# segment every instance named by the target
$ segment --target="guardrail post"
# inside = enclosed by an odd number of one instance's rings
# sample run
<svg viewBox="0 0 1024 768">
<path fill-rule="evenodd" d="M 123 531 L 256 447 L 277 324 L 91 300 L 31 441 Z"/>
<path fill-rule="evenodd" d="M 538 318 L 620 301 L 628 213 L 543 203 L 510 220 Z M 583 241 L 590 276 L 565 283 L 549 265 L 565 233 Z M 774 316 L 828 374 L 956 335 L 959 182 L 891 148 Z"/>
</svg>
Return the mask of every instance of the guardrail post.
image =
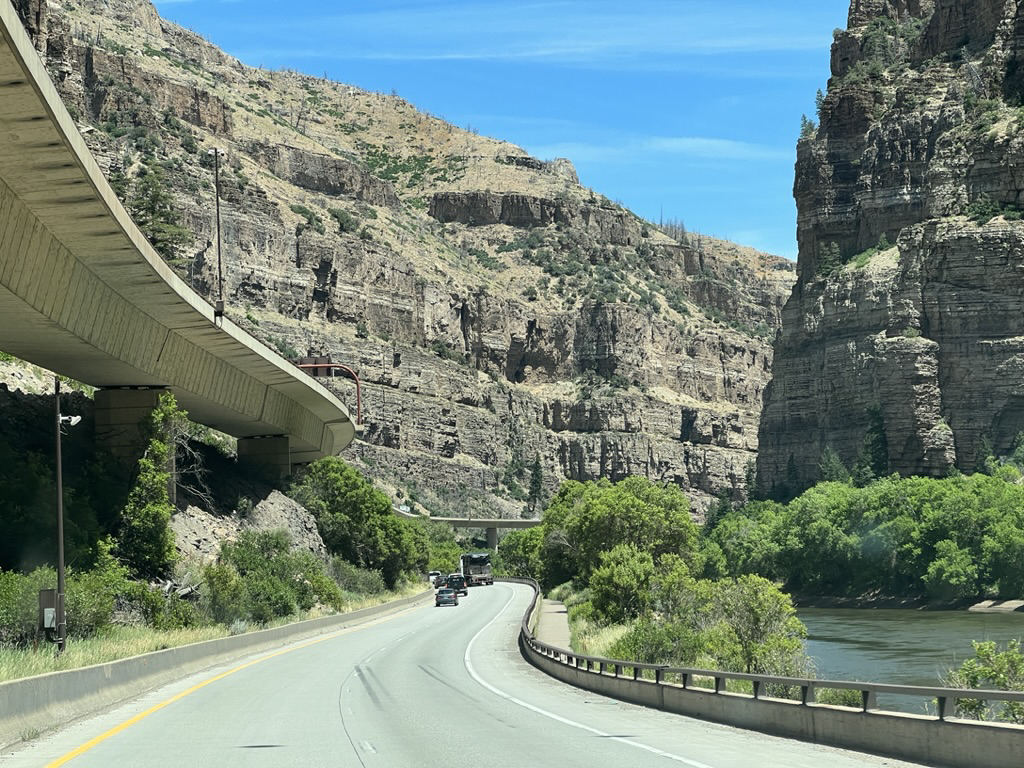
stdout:
<svg viewBox="0 0 1024 768">
<path fill-rule="evenodd" d="M 956 699 L 952 697 L 940 696 L 937 699 L 938 717 L 940 721 L 946 720 L 949 717 L 955 715 L 955 709 Z"/>
<path fill-rule="evenodd" d="M 714 681 L 715 679 L 714 687 L 714 691 L 716 694 L 721 692 L 723 681 L 723 677 L 715 675 Z"/>
<path fill-rule="evenodd" d="M 639 677 L 640 670 L 637 666 L 633 666 L 632 669 L 632 677 L 635 682 Z"/>
<path fill-rule="evenodd" d="M 877 708 L 877 703 L 875 691 L 873 689 L 861 690 L 863 709 L 865 712 Z"/>
<path fill-rule="evenodd" d="M 655 683 L 660 685 L 663 681 L 663 676 L 665 667 L 659 667 L 655 669 Z"/>
<path fill-rule="evenodd" d="M 682 672 L 680 675 L 681 687 L 686 690 L 689 686 L 690 680 L 690 674 L 686 672 Z"/>
<path fill-rule="evenodd" d="M 623 665 L 617 663 L 614 665 L 615 677 L 621 677 L 622 673 Z"/>
<path fill-rule="evenodd" d="M 752 683 L 752 691 L 754 699 L 760 699 L 762 694 L 763 688 L 763 681 L 758 680 L 754 680 Z"/>
<path fill-rule="evenodd" d="M 816 702 L 814 683 L 809 682 L 801 686 L 801 704 L 805 705 Z"/>
</svg>

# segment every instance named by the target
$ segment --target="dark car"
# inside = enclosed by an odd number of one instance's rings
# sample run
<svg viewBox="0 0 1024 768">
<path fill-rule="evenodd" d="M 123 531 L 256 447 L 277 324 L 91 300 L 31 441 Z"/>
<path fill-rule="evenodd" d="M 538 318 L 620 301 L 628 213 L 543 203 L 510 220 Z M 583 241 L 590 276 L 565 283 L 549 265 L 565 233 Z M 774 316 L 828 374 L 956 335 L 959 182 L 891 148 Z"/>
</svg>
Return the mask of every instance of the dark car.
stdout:
<svg viewBox="0 0 1024 768">
<path fill-rule="evenodd" d="M 442 588 L 436 593 L 435 602 L 435 607 L 439 607 L 443 605 L 451 605 L 458 606 L 459 602 L 458 595 L 455 590 L 448 588 Z"/>
<path fill-rule="evenodd" d="M 456 591 L 457 593 L 468 596 L 468 586 L 466 580 L 462 574 L 452 574 L 448 576 L 446 583 L 447 587 Z"/>
</svg>

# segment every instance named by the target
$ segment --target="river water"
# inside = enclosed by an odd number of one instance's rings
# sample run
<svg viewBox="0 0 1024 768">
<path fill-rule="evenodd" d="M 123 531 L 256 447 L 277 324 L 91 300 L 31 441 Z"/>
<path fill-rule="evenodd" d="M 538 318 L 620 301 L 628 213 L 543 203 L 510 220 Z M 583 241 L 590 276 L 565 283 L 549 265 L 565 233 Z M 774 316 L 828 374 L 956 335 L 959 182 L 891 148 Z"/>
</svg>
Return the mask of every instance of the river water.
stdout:
<svg viewBox="0 0 1024 768">
<path fill-rule="evenodd" d="M 1024 613 L 988 613 L 961 611 L 936 611 L 869 609 L 826 609 L 800 608 L 797 613 L 808 629 L 807 650 L 815 662 L 818 679 L 869 681 L 882 683 L 930 686 L 942 685 L 941 678 L 948 668 L 958 666 L 973 655 L 971 640 L 993 640 L 1004 645 L 1009 639 L 1024 638 Z M 880 706 L 908 711 L 922 711 L 921 700 L 905 700 L 901 697 L 887 697 L 879 702 Z"/>
</svg>

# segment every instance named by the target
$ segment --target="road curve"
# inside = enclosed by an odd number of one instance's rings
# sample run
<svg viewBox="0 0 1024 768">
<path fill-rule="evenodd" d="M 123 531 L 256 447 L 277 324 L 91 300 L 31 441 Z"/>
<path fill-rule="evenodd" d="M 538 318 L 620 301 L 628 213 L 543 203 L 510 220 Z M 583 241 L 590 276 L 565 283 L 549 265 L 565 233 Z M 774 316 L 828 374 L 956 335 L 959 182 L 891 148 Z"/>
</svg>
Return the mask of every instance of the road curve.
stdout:
<svg viewBox="0 0 1024 768">
<path fill-rule="evenodd" d="M 850 768 L 866 766 L 912 768 L 908 763 L 770 737 L 623 704 L 562 685 L 523 662 L 516 645 L 516 632 L 532 592 L 519 584 L 474 588 L 458 607 L 419 607 L 383 620 L 251 658 L 168 686 L 99 716 L 86 719 L 0 757 L 3 766 L 201 766 L 356 766 L 390 768 L 477 766 L 489 768 L 536 766 L 619 768 L 674 765 L 695 768 Z"/>
</svg>

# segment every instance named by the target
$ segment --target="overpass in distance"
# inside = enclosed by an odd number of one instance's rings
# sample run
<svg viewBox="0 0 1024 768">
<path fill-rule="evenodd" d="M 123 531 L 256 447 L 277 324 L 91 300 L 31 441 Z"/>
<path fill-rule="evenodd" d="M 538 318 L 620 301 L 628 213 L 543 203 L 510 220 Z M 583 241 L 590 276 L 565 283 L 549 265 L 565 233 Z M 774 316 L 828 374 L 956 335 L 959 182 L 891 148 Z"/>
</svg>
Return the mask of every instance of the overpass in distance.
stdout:
<svg viewBox="0 0 1024 768">
<path fill-rule="evenodd" d="M 488 549 L 497 549 L 497 532 L 499 528 L 514 529 L 528 529 L 542 524 L 542 519 L 515 519 L 493 518 L 425 517 L 419 514 L 408 512 L 401 508 L 393 505 L 393 511 L 398 516 L 410 519 L 426 519 L 447 524 L 455 528 L 484 528 L 486 532 Z"/>
<path fill-rule="evenodd" d="M 356 428 L 347 408 L 329 390 L 224 317 L 171 271 L 144 237 L 110 187 L 49 78 L 10 1 L 0 0 L 0 350 L 100 389 L 96 395 L 97 434 L 116 452 L 127 454 L 139 421 L 155 406 L 160 390 L 171 391 L 192 419 L 239 439 L 239 458 L 284 467 L 338 453 L 353 440 Z"/>
</svg>

